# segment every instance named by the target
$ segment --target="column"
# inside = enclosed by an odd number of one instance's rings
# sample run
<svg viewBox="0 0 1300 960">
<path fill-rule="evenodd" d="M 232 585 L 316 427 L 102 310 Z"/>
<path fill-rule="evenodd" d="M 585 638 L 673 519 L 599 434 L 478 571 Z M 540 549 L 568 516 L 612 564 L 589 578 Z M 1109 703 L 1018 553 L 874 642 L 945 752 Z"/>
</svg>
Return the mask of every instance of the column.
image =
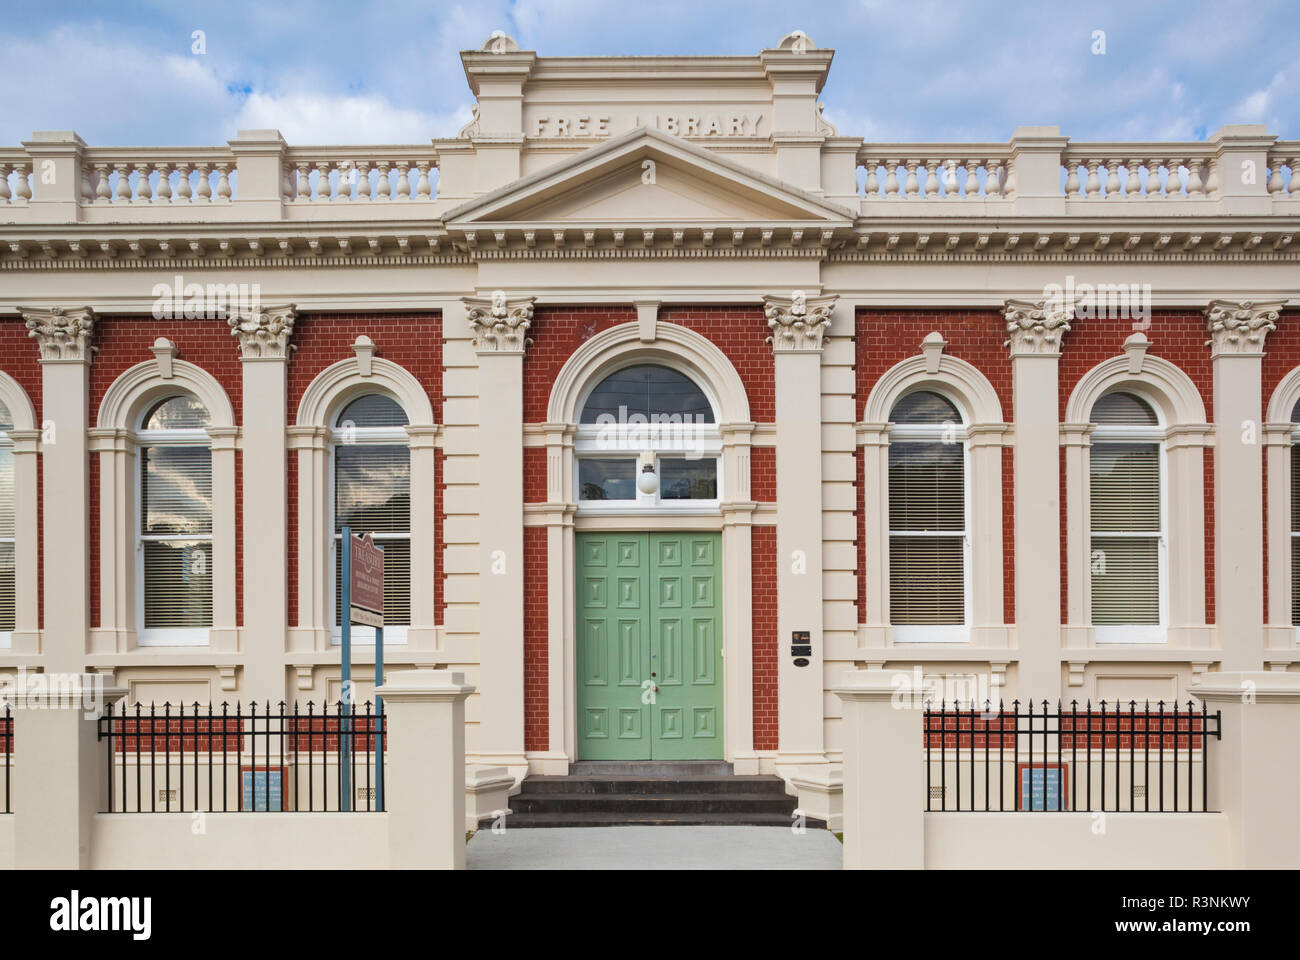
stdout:
<svg viewBox="0 0 1300 960">
<path fill-rule="evenodd" d="M 1264 639 L 1263 619 L 1262 392 L 1262 360 L 1266 335 L 1275 328 L 1282 302 L 1260 303 L 1214 300 L 1205 311 L 1213 369 L 1215 548 L 1215 605 L 1217 630 L 1223 652 L 1223 671 L 1259 670 L 1263 667 Z"/>
<path fill-rule="evenodd" d="M 511 299 L 498 289 L 489 300 L 466 299 L 467 318 L 473 332 L 479 372 L 480 422 L 480 576 L 484 600 L 480 610 L 479 757 L 483 763 L 508 767 L 518 779 L 527 773 L 524 736 L 523 555 L 523 357 L 530 340 L 526 337 L 533 315 L 533 298 Z"/>
<path fill-rule="evenodd" d="M 287 494 L 286 375 L 291 336 L 296 315 L 293 304 L 233 316 L 228 320 L 241 351 L 243 405 L 242 452 L 243 473 L 242 486 L 244 561 L 244 617 L 241 637 L 244 671 L 241 693 L 246 699 L 277 702 L 285 696 L 285 664 L 287 613 Z"/>
<path fill-rule="evenodd" d="M 44 639 L 45 669 L 50 672 L 79 673 L 84 664 L 89 623 L 88 424 L 88 374 L 93 348 L 90 343 L 96 318 L 90 307 L 68 310 L 54 308 L 21 310 L 30 335 L 39 343 L 42 383 L 44 563 Z"/>
<path fill-rule="evenodd" d="M 1060 570 L 1061 566 L 1060 521 L 1060 448 L 1058 368 L 1062 335 L 1070 329 L 1068 311 L 1049 304 L 1008 301 L 1003 308 L 1012 365 L 1015 442 L 1013 449 L 1014 531 L 1016 632 L 1019 655 L 1017 691 L 1021 697 L 1055 700 L 1060 696 L 1061 676 Z"/>
<path fill-rule="evenodd" d="M 788 298 L 764 297 L 765 309 L 774 354 L 776 411 L 778 646 L 778 765 L 824 764 L 824 653 L 822 585 L 821 357 L 825 332 L 829 326 L 836 297 L 810 299 L 798 289 Z M 795 631 L 807 633 L 811 651 L 806 657 L 792 654 Z M 795 666 L 796 658 L 809 661 L 803 666 Z"/>
</svg>

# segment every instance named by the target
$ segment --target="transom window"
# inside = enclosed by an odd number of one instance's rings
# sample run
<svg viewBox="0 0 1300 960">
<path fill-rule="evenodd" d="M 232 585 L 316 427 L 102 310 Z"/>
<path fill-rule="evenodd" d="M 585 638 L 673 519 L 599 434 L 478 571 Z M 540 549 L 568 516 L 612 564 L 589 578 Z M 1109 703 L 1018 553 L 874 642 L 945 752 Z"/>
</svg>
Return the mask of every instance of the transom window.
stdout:
<svg viewBox="0 0 1300 960">
<path fill-rule="evenodd" d="M 16 611 L 15 550 L 15 467 L 12 440 L 9 433 L 14 429 L 13 417 L 7 407 L 0 402 L 0 634 L 10 634 L 14 630 Z"/>
<path fill-rule="evenodd" d="M 965 447 L 966 433 L 961 413 L 949 399 L 932 391 L 915 391 L 898 400 L 891 411 L 888 481 L 890 616 L 898 640 L 965 639 L 964 625 L 968 623 L 966 571 L 968 567 Z"/>
<path fill-rule="evenodd" d="M 337 415 L 332 431 L 333 451 L 333 502 L 334 632 L 337 637 L 341 628 L 341 529 L 347 525 L 356 536 L 370 535 L 384 551 L 385 641 L 403 642 L 410 622 L 410 459 L 407 412 L 393 399 L 382 394 L 367 394 L 351 400 Z M 360 641 L 373 641 L 373 627 L 353 626 L 353 637 Z"/>
<path fill-rule="evenodd" d="M 666 366 L 642 363 L 622 368 L 606 376 L 590 393 L 581 409 L 576 444 L 576 495 L 583 510 L 611 512 L 667 507 L 674 510 L 715 509 L 720 498 L 720 439 L 713 405 L 703 390 L 685 374 Z M 647 466 L 652 467 L 653 482 L 643 475 Z"/>
<path fill-rule="evenodd" d="M 1157 641 L 1162 639 L 1164 559 L 1162 484 L 1162 431 L 1156 411 L 1145 399 L 1133 393 L 1117 392 L 1103 396 L 1093 407 L 1091 418 L 1095 426 L 1090 453 L 1090 566 L 1092 622 L 1098 629 L 1097 640 Z"/>
<path fill-rule="evenodd" d="M 212 623 L 212 476 L 210 441 L 205 428 L 211 421 L 206 407 L 192 396 L 180 395 L 161 399 L 145 412 L 138 431 L 140 509 L 138 520 L 141 628 L 139 642 L 143 645 L 206 644 Z"/>
</svg>

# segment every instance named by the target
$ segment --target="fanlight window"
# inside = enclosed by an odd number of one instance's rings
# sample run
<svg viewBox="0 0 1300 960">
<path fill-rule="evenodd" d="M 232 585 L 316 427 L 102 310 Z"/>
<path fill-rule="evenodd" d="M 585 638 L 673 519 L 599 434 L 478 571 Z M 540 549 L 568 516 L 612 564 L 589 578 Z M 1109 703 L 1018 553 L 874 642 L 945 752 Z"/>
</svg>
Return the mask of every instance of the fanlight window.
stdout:
<svg viewBox="0 0 1300 960">
<path fill-rule="evenodd" d="M 140 502 L 138 534 L 142 567 L 142 643 L 203 642 L 212 622 L 212 472 L 209 439 L 204 428 L 210 424 L 209 411 L 195 398 L 183 395 L 170 397 L 155 404 L 143 415 L 139 434 Z"/>
<path fill-rule="evenodd" d="M 16 599 L 15 574 L 15 466 L 10 432 L 14 429 L 12 414 L 4 404 L 0 402 L 0 633 L 11 633 L 15 625 Z"/>
<path fill-rule="evenodd" d="M 334 469 L 333 473 L 335 598 L 334 603 L 335 626 L 341 625 L 341 529 L 347 525 L 356 536 L 369 534 L 384 551 L 385 627 L 406 627 L 410 621 L 410 452 L 405 427 L 409 421 L 405 411 L 393 398 L 380 394 L 367 394 L 350 401 L 336 417 L 333 433 Z"/>
<path fill-rule="evenodd" d="M 901 398 L 892 409 L 889 455 L 889 540 L 890 616 L 892 625 L 963 625 L 966 621 L 966 574 L 967 560 L 964 429 L 961 415 L 953 403 L 935 392 L 918 391 Z"/>
<path fill-rule="evenodd" d="M 577 476 L 577 497 L 585 508 L 644 508 L 670 504 L 685 508 L 691 501 L 697 507 L 718 502 L 720 445 L 713 406 L 703 390 L 685 374 L 663 365 L 639 364 L 619 369 L 602 380 L 589 394 L 579 417 Z M 646 476 L 646 466 L 652 467 L 653 483 Z"/>
<path fill-rule="evenodd" d="M 1092 421 L 1096 425 L 1090 455 L 1091 606 L 1094 626 L 1152 626 L 1161 624 L 1162 516 L 1161 477 L 1161 435 L 1158 416 L 1149 403 L 1135 394 L 1118 392 L 1104 396 L 1093 406 Z"/>
</svg>

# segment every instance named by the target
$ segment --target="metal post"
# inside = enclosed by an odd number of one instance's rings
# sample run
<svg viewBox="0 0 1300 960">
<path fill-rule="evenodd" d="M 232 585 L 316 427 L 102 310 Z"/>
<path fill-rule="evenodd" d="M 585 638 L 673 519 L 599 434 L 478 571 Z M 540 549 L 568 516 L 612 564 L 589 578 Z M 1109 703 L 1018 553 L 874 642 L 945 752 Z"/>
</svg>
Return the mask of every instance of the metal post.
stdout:
<svg viewBox="0 0 1300 960">
<path fill-rule="evenodd" d="M 384 744 L 382 732 L 377 734 L 375 730 L 382 731 L 384 722 L 383 717 L 383 698 L 376 693 L 376 718 L 374 722 L 377 726 L 371 730 L 371 744 L 376 754 L 375 807 L 376 811 L 384 811 Z M 382 688 L 383 680 L 383 650 L 384 628 L 378 625 L 375 635 L 375 687 L 376 691 Z M 383 553 L 382 546 L 379 552 Z"/>
<path fill-rule="evenodd" d="M 350 526 L 343 526 L 341 533 L 341 599 L 340 610 L 341 632 L 341 704 L 339 708 L 339 726 L 340 734 L 338 763 L 340 790 L 339 808 L 341 812 L 351 812 L 351 804 L 350 760 L 351 746 L 349 739 L 350 727 L 349 719 L 351 702 L 351 610 L 350 581 L 351 567 Z"/>
</svg>

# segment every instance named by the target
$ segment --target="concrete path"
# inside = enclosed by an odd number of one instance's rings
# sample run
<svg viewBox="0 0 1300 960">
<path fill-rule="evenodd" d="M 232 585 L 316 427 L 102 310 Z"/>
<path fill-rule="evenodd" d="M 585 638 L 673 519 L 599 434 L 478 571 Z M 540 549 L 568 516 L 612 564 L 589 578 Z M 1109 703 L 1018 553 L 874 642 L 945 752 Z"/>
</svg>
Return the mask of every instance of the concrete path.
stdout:
<svg viewBox="0 0 1300 960">
<path fill-rule="evenodd" d="M 499 833 L 481 829 L 469 841 L 467 852 L 468 870 L 514 869 L 720 869 L 743 870 L 786 869 L 842 869 L 842 845 L 830 831 L 809 829 L 801 835 L 780 827 L 726 826 L 623 826 L 594 828 L 507 829 Z"/>
</svg>

